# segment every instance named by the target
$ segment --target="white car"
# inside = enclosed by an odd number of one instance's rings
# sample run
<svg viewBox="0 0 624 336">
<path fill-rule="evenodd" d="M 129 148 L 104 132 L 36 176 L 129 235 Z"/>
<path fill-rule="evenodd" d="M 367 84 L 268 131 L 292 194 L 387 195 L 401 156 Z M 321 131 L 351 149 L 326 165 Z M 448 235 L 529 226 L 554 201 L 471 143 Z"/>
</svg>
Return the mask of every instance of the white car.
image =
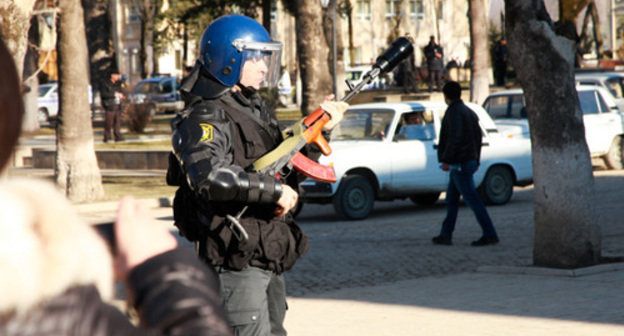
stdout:
<svg viewBox="0 0 624 336">
<path fill-rule="evenodd" d="M 576 87 L 581 108 L 583 112 L 583 120 L 585 128 L 585 136 L 592 158 L 602 158 L 608 167 L 612 169 L 623 169 L 623 148 L 622 137 L 624 133 L 624 116 L 617 106 L 612 96 L 606 89 L 597 86 L 581 85 Z M 501 132 L 508 136 L 517 136 L 530 138 L 529 128 L 522 89 L 512 89 L 491 94 L 484 102 L 483 106 L 498 126 Z"/>
<path fill-rule="evenodd" d="M 43 84 L 39 85 L 38 100 L 38 119 L 40 123 L 46 122 L 52 118 L 56 118 L 58 114 L 59 105 L 58 90 L 58 83 L 51 83 L 49 84 Z M 91 86 L 89 86 L 89 99 L 90 105 L 93 101 L 93 98 Z"/>
<path fill-rule="evenodd" d="M 364 219 L 372 212 L 375 200 L 390 200 L 408 198 L 419 204 L 429 205 L 435 203 L 448 184 L 448 173 L 441 170 L 436 150 L 441 122 L 447 106 L 441 102 L 422 101 L 424 102 L 379 103 L 352 105 L 346 112 L 344 118 L 332 133 L 331 145 L 332 153 L 328 156 L 321 156 L 319 163 L 334 166 L 337 180 L 334 184 L 307 179 L 299 185 L 300 198 L 305 203 L 333 203 L 337 213 L 349 219 Z M 530 141 L 524 138 L 511 139 L 502 136 L 483 108 L 474 104 L 466 103 L 479 117 L 483 132 L 483 144 L 480 167 L 474 176 L 475 185 L 486 204 L 505 204 L 511 199 L 514 185 L 526 185 L 532 183 L 532 167 Z M 422 113 L 424 125 L 406 125 L 402 115 L 415 112 Z M 414 126 L 422 129 L 412 130 Z"/>
<path fill-rule="evenodd" d="M 589 85 L 598 86 L 608 90 L 613 96 L 616 103 L 622 112 L 624 109 L 624 73 L 618 72 L 584 72 L 575 74 L 575 81 L 577 85 Z"/>
</svg>

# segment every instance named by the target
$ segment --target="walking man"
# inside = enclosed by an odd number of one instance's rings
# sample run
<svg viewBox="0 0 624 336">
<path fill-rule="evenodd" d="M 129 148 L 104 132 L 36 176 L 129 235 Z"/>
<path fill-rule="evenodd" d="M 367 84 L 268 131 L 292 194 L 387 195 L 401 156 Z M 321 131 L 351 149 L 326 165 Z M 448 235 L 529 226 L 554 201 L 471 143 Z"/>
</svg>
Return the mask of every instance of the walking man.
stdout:
<svg viewBox="0 0 624 336">
<path fill-rule="evenodd" d="M 103 81 L 100 88 L 100 92 L 103 106 L 105 110 L 105 119 L 104 136 L 103 140 L 105 143 L 111 140 L 111 129 L 113 132 L 115 142 L 124 140 L 124 139 L 121 133 L 121 100 L 125 97 L 121 89 L 121 76 L 118 70 L 112 68 L 109 78 Z"/>
<path fill-rule="evenodd" d="M 473 212 L 483 232 L 481 238 L 471 243 L 472 246 L 496 245 L 499 241 L 497 234 L 490 217 L 474 186 L 473 175 L 478 168 L 480 161 L 480 155 L 482 143 L 482 134 L 477 115 L 465 105 L 461 99 L 461 86 L 456 81 L 448 81 L 443 88 L 443 93 L 448 107 L 443 118 L 442 123 L 438 148 L 438 160 L 441 164 L 442 170 L 449 171 L 449 182 L 446 194 L 446 203 L 447 213 L 442 225 L 440 234 L 432 239 L 433 243 L 439 245 L 452 245 L 452 237 L 457 217 L 460 195 Z"/>
</svg>

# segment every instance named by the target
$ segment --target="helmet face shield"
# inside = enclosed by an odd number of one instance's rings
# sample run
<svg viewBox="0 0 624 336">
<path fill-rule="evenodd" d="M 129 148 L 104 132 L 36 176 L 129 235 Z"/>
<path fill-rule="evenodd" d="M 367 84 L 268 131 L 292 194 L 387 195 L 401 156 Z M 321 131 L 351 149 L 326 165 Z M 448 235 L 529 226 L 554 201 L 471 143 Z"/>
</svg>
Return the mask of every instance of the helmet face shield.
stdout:
<svg viewBox="0 0 624 336">
<path fill-rule="evenodd" d="M 242 52 L 242 57 L 243 69 L 245 69 L 245 63 L 249 61 L 254 63 L 255 67 L 253 68 L 263 73 L 262 80 L 258 88 L 276 88 L 280 76 L 281 58 L 282 44 L 279 42 L 251 42 L 240 40 L 234 40 L 233 44 L 235 48 Z M 241 80 L 245 75 L 246 74 L 241 74 Z"/>
</svg>

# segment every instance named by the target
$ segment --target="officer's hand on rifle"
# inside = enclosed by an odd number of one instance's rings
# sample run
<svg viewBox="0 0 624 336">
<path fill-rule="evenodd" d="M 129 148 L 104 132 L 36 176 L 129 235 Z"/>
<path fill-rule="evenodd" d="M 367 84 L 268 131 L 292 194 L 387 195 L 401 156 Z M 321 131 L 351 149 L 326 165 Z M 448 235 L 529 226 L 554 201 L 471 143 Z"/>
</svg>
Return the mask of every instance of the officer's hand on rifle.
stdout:
<svg viewBox="0 0 624 336">
<path fill-rule="evenodd" d="M 323 127 L 324 130 L 332 130 L 342 119 L 344 113 L 349 106 L 349 104 L 345 102 L 341 101 L 331 101 L 334 97 L 333 94 L 326 97 L 324 101 L 320 106 L 323 111 L 329 114 L 331 118 Z"/>
<path fill-rule="evenodd" d="M 298 196 L 297 192 L 285 183 L 282 187 L 282 194 L 280 198 L 277 202 L 278 208 L 275 213 L 280 217 L 285 215 L 288 211 L 296 206 L 298 200 Z"/>
</svg>

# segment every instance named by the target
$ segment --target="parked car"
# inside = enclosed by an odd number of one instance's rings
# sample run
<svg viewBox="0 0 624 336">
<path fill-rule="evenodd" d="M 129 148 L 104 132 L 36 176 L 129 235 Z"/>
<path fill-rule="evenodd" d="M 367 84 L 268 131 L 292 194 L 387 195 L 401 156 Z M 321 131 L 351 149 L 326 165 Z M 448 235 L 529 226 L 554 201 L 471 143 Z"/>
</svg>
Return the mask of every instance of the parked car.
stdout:
<svg viewBox="0 0 624 336">
<path fill-rule="evenodd" d="M 612 169 L 623 169 L 623 149 L 622 138 L 624 134 L 624 116 L 617 106 L 611 94 L 604 88 L 597 86 L 580 85 L 576 87 L 584 121 L 586 142 L 587 142 L 592 158 L 602 158 L 607 166 Z M 510 136 L 530 137 L 529 129 L 522 89 L 512 89 L 491 94 L 484 102 L 484 108 L 496 123 L 503 134 Z"/>
<path fill-rule="evenodd" d="M 448 184 L 448 173 L 440 169 L 436 150 L 441 122 L 447 106 L 441 102 L 424 101 L 422 102 L 380 103 L 353 105 L 345 112 L 344 118 L 332 133 L 330 145 L 333 151 L 329 156 L 321 156 L 319 163 L 334 166 L 337 178 L 335 184 L 306 179 L 299 185 L 300 199 L 308 203 L 333 203 L 336 212 L 348 219 L 362 219 L 367 217 L 373 209 L 374 201 L 388 201 L 407 198 L 418 204 L 429 205 L 435 203 Z M 481 106 L 466 103 L 478 115 L 483 132 L 483 144 L 480 169 L 474 174 L 474 181 L 485 203 L 493 205 L 506 204 L 512 196 L 514 185 L 526 185 L 532 183 L 532 170 L 530 140 L 523 138 L 506 138 L 499 133 L 497 127 Z M 414 112 L 422 113 L 425 125 L 407 125 L 402 115 Z M 431 131 L 413 131 L 408 129 L 414 126 L 420 126 Z"/>
<path fill-rule="evenodd" d="M 181 111 L 184 107 L 184 103 L 180 95 L 179 90 L 180 85 L 176 77 L 172 76 L 166 76 L 162 77 L 154 77 L 141 80 L 135 88 L 133 93 L 128 96 L 130 104 L 141 105 L 148 110 L 151 117 L 156 113 Z"/>
<path fill-rule="evenodd" d="M 43 84 L 39 85 L 38 100 L 38 119 L 40 123 L 42 123 L 57 117 L 59 108 L 58 87 L 58 83 L 50 83 L 48 84 Z M 89 102 L 92 106 L 93 101 L 93 97 L 91 85 L 88 88 Z"/>
<path fill-rule="evenodd" d="M 575 81 L 577 85 L 590 85 L 599 86 L 608 90 L 613 96 L 617 105 L 621 111 L 624 111 L 624 73 L 614 72 L 591 72 L 587 73 L 577 73 L 575 76 Z"/>
</svg>

